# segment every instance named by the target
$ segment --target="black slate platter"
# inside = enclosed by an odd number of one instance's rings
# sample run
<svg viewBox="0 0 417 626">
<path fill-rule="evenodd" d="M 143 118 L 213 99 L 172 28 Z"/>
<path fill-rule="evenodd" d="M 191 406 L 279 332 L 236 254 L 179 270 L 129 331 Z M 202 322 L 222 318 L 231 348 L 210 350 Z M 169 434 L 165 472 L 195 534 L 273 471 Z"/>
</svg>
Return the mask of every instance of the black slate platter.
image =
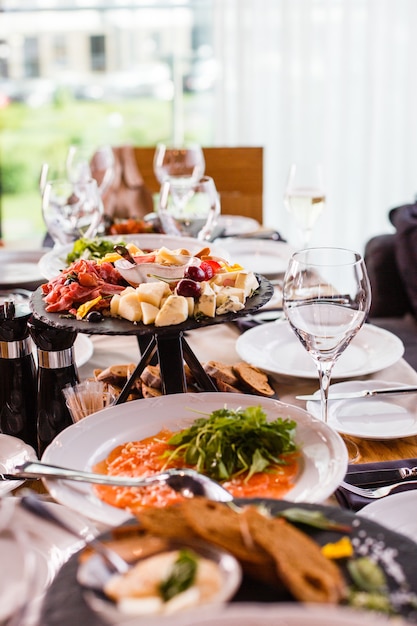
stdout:
<svg viewBox="0 0 417 626">
<path fill-rule="evenodd" d="M 417 594 L 417 543 L 374 522 L 358 516 L 351 512 L 342 509 L 316 504 L 296 504 L 284 501 L 258 499 L 241 501 L 237 500 L 237 504 L 252 503 L 266 505 L 274 515 L 288 508 L 302 508 L 306 510 L 321 511 L 330 519 L 351 527 L 350 538 L 355 547 L 355 555 L 367 555 L 375 558 L 385 572 L 391 597 L 403 590 Z M 76 624 L 87 624 L 91 626 L 103 626 L 107 624 L 90 607 L 85 599 L 83 590 L 77 582 L 76 577 L 79 555 L 75 554 L 62 568 L 47 592 L 41 611 L 41 618 L 39 623 L 43 626 L 72 626 Z M 289 597 L 266 587 L 244 577 L 242 585 L 231 602 L 268 602 L 291 601 Z M 340 532 L 319 530 L 304 526 L 303 530 L 309 534 L 319 545 L 337 541 L 343 536 Z M 398 613 L 413 623 L 417 623 L 417 609 L 403 603 L 399 607 Z M 146 624 L 146 617 L 137 623 Z M 104 533 L 103 538 L 110 536 Z M 347 581 L 349 579 L 345 569 Z"/>
<path fill-rule="evenodd" d="M 63 317 L 60 313 L 46 313 L 45 304 L 41 286 L 32 295 L 30 301 L 31 310 L 37 319 L 51 326 L 89 334 L 110 335 L 172 335 L 206 326 L 228 322 L 253 313 L 266 304 L 271 298 L 273 294 L 273 286 L 266 278 L 260 275 L 256 275 L 260 286 L 252 297 L 247 299 L 245 308 L 238 312 L 233 312 L 211 318 L 205 317 L 198 321 L 192 318 L 181 324 L 167 327 L 156 327 L 152 325 L 145 325 L 141 322 L 135 323 L 122 319 L 106 317 L 100 322 L 90 322 Z"/>
</svg>

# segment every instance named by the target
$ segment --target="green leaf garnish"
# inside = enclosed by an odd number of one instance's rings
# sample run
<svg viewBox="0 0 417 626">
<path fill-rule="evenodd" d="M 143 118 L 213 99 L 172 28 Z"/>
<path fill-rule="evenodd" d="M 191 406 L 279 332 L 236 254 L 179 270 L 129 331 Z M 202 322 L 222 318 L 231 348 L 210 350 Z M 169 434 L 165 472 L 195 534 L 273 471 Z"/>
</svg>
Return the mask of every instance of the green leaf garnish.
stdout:
<svg viewBox="0 0 417 626">
<path fill-rule="evenodd" d="M 170 574 L 166 579 L 162 581 L 159 587 L 159 591 L 164 602 L 166 602 L 175 596 L 191 587 L 195 580 L 198 564 L 197 556 L 191 551 L 186 549 L 182 549 L 172 567 Z"/>
<path fill-rule="evenodd" d="M 337 522 L 333 520 L 329 520 L 322 511 L 314 510 L 307 510 L 295 507 L 279 512 L 278 516 L 283 517 L 292 523 L 301 524 L 324 530 L 329 530 L 351 533 L 352 528 L 348 525 Z"/>
<path fill-rule="evenodd" d="M 261 406 L 244 408 L 232 409 L 223 408 L 212 412 L 208 417 L 196 419 L 192 426 L 175 433 L 168 441 L 169 445 L 175 446 L 175 451 L 166 451 L 167 464 L 174 459 L 180 459 L 187 465 L 194 466 L 196 470 L 218 481 L 227 480 L 247 471 L 247 480 L 256 473 L 276 469 L 276 465 L 284 465 L 288 462 L 283 455 L 297 451 L 294 439 L 296 424 L 294 420 L 279 418 L 269 422 Z"/>
<path fill-rule="evenodd" d="M 125 242 L 121 241 L 116 243 L 112 241 L 101 238 L 95 238 L 91 239 L 85 238 L 80 238 L 74 242 L 72 251 L 67 255 L 66 260 L 67 264 L 70 264 L 80 258 L 95 259 L 100 259 L 108 253 L 114 252 L 114 245 L 125 245 Z"/>
</svg>

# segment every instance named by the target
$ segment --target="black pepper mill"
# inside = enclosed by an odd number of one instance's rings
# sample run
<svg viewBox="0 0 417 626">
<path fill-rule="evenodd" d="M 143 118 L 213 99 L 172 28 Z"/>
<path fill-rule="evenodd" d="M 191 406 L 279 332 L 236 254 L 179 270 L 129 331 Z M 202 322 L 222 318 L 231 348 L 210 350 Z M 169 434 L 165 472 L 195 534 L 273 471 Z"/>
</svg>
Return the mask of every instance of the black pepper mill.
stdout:
<svg viewBox="0 0 417 626">
<path fill-rule="evenodd" d="M 27 324 L 31 314 L 28 305 L 22 304 L 16 304 L 12 301 L 7 301 L 0 305 L 0 433 L 18 437 L 37 450 L 37 376 L 32 349 L 32 343 L 29 333 Z"/>
<path fill-rule="evenodd" d="M 58 433 L 74 422 L 66 404 L 62 390 L 67 386 L 75 386 L 79 381 L 78 373 L 74 359 L 74 342 L 78 332 L 65 329 L 52 327 L 32 317 L 28 323 L 29 330 L 33 340 L 37 347 L 38 365 L 38 390 L 37 413 L 38 439 L 38 452 L 40 457 L 46 448 Z"/>
</svg>

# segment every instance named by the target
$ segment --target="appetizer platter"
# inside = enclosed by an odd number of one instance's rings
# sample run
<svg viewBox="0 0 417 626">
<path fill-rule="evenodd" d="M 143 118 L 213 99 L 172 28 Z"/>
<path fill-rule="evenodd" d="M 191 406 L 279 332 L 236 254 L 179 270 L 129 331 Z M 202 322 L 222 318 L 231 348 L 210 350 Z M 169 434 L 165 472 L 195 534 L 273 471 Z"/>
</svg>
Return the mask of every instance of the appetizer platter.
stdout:
<svg viewBox="0 0 417 626">
<path fill-rule="evenodd" d="M 280 615 L 280 605 L 285 609 L 290 604 L 314 602 L 316 610 L 321 607 L 337 616 L 336 608 L 357 610 L 357 623 L 366 623 L 366 615 L 379 617 L 381 623 L 402 623 L 400 616 L 415 623 L 417 586 L 415 572 L 417 546 L 413 541 L 381 526 L 375 522 L 357 517 L 353 513 L 329 506 L 264 499 L 236 500 L 235 507 L 198 498 L 164 510 L 153 509 L 124 525 L 102 535 L 102 539 L 118 551 L 124 543 L 124 557 L 135 547 L 135 532 L 139 543 L 148 537 L 187 543 L 197 538 L 228 552 L 238 560 L 243 572 L 242 581 L 228 603 L 229 608 L 264 606 L 275 609 L 277 619 Z M 77 554 L 63 567 L 46 595 L 41 617 L 43 626 L 66 626 L 75 623 L 89 623 L 99 626 L 106 624 L 163 624 L 167 616 L 126 614 L 111 599 L 88 588 L 88 582 L 80 575 L 86 555 Z M 216 623 L 221 623 L 221 608 L 196 606 L 176 612 L 176 624 L 193 624 L 196 619 L 217 617 Z M 71 602 L 65 600 L 70 590 Z M 244 540 L 250 535 L 253 543 Z M 313 579 L 321 584 L 312 584 Z M 140 602 L 135 607 L 140 611 Z"/>
</svg>

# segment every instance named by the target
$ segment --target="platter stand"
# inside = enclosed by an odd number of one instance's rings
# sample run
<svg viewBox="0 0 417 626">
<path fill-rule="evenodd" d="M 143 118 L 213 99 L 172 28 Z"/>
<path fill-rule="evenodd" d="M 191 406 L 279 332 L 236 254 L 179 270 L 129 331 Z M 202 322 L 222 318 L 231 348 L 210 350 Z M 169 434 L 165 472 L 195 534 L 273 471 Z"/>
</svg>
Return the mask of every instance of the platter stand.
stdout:
<svg viewBox="0 0 417 626">
<path fill-rule="evenodd" d="M 252 314 L 269 301 L 273 294 L 273 287 L 269 281 L 262 276 L 256 275 L 260 286 L 252 297 L 247 299 L 245 309 L 199 320 L 191 319 L 175 326 L 164 327 L 146 326 L 140 323 L 133 323 L 127 320 L 105 317 L 99 322 L 89 322 L 46 312 L 42 289 L 38 288 L 31 296 L 30 305 L 34 317 L 51 326 L 89 334 L 110 335 L 136 335 L 141 354 L 139 362 L 127 381 L 115 403 L 120 404 L 126 401 L 134 382 L 142 373 L 146 366 L 155 361 L 159 362 L 163 394 L 183 393 L 187 391 L 186 377 L 184 367 L 185 361 L 202 391 L 219 391 L 207 374 L 183 335 L 188 331 L 214 324 L 232 322 L 241 317 Z"/>
</svg>

